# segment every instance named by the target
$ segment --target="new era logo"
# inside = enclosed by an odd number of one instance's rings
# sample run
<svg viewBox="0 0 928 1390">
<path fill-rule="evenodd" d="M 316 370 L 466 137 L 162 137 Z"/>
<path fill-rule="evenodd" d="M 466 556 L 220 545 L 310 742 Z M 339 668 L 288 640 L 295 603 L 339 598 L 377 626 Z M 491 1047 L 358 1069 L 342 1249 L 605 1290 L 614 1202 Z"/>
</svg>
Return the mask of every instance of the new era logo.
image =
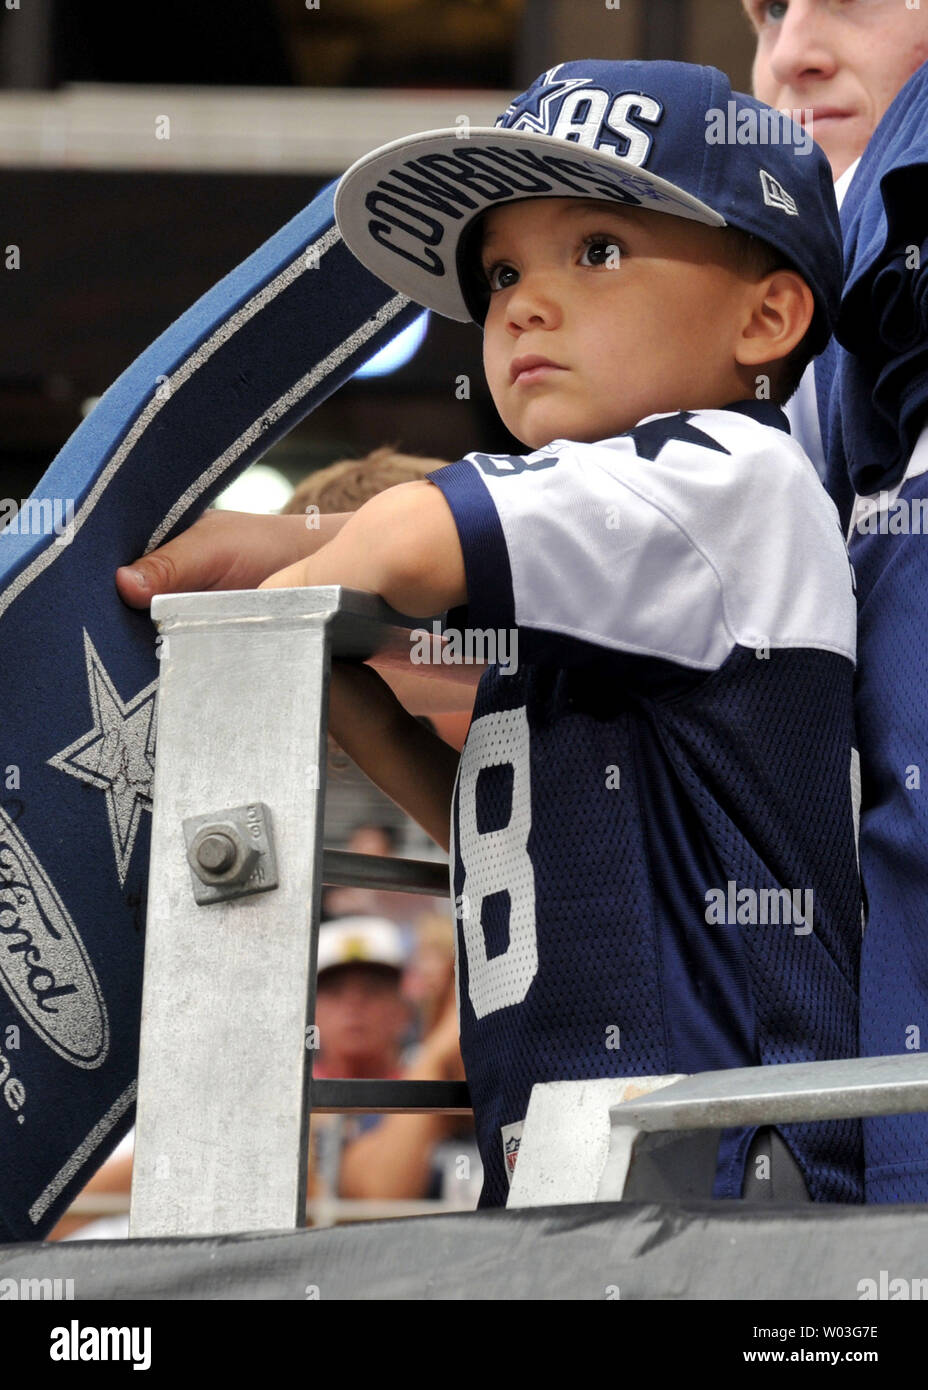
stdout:
<svg viewBox="0 0 928 1390">
<path fill-rule="evenodd" d="M 798 208 L 795 201 L 778 181 L 765 170 L 761 169 L 760 176 L 765 204 L 771 207 L 776 208 L 791 215 L 798 215 Z"/>
</svg>

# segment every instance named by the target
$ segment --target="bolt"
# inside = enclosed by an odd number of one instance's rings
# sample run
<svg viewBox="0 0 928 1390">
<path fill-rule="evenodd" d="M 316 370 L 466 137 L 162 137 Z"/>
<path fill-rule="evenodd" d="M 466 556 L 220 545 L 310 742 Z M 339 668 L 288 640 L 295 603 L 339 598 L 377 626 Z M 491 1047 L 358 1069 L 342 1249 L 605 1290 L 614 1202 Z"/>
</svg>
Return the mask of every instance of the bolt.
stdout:
<svg viewBox="0 0 928 1390">
<path fill-rule="evenodd" d="M 261 859 L 261 850 L 243 837 L 245 828 L 236 818 L 237 812 L 226 819 L 212 818 L 200 826 L 187 850 L 187 860 L 195 876 L 207 886 L 229 888 L 246 884 Z"/>
<path fill-rule="evenodd" d="M 211 833 L 198 845 L 196 855 L 199 866 L 213 874 L 222 873 L 233 864 L 236 854 L 236 848 L 230 837 L 223 833 Z"/>
</svg>

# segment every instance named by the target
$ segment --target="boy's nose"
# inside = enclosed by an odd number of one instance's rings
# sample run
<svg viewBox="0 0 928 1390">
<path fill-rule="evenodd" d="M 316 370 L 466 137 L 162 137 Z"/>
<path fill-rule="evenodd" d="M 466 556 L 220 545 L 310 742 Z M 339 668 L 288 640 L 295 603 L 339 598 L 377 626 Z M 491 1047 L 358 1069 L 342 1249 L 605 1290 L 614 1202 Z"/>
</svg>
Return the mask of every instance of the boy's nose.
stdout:
<svg viewBox="0 0 928 1390">
<path fill-rule="evenodd" d="M 550 326 L 557 323 L 561 316 L 561 299 L 558 280 L 555 272 L 538 270 L 523 275 L 513 288 L 506 306 L 508 324 L 518 331 L 530 326 Z"/>
<path fill-rule="evenodd" d="M 838 65 L 835 47 L 836 35 L 833 27 L 839 22 L 829 6 L 818 0 L 791 0 L 785 16 L 778 26 L 774 45 L 769 55 L 770 70 L 780 84 L 799 93 L 810 84 L 833 76 Z"/>
</svg>

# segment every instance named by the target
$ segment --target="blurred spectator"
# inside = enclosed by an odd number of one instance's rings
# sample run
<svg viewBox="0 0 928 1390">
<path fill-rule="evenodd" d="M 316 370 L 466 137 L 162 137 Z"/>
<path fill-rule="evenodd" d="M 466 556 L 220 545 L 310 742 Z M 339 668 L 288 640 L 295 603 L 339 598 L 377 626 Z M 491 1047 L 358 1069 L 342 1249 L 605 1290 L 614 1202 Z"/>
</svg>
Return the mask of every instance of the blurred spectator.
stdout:
<svg viewBox="0 0 928 1390">
<path fill-rule="evenodd" d="M 402 928 L 406 950 L 412 952 L 417 940 L 414 930 L 420 918 L 446 906 L 447 899 L 420 894 L 356 887 L 333 887 L 324 890 L 323 911 L 326 918 L 334 918 L 363 914 L 385 918 Z M 392 825 L 362 823 L 354 828 L 344 846 L 347 851 L 361 854 L 388 857 L 396 856 L 400 838 L 398 830 Z"/>
<path fill-rule="evenodd" d="M 311 519 L 314 507 L 322 515 L 356 510 L 364 503 L 387 488 L 401 483 L 424 479 L 427 473 L 445 466 L 446 460 L 404 454 L 382 446 L 364 458 L 339 460 L 306 476 L 299 484 L 283 509 L 282 514 L 306 514 Z"/>
<path fill-rule="evenodd" d="M 385 918 L 358 915 L 323 924 L 320 930 L 317 966 L 317 993 L 316 1022 L 319 1032 L 319 1055 L 314 1065 L 314 1075 L 322 1077 L 398 1077 L 401 1066 L 401 1042 L 409 1021 L 409 1007 L 401 992 L 402 975 L 409 954 L 398 928 Z"/>
<path fill-rule="evenodd" d="M 446 992 L 443 1009 L 421 1044 L 403 1066 L 401 1040 L 408 1027 L 411 1009 L 400 990 L 407 956 L 398 928 L 386 919 L 355 917 L 325 924 L 320 928 L 316 1019 L 319 1030 L 320 1055 L 314 1066 L 314 1076 L 326 1078 L 464 1079 L 453 994 Z M 312 1116 L 310 1142 L 310 1198 L 324 1194 L 349 1198 L 412 1198 L 428 1196 L 436 1187 L 432 1158 L 434 1147 L 457 1127 L 453 1117 L 425 1115 Z"/>
<path fill-rule="evenodd" d="M 319 1055 L 313 1067 L 316 1077 L 464 1080 L 452 979 L 443 999 L 432 996 L 432 1024 L 413 1053 L 404 1059 L 401 1044 L 409 1029 L 412 1007 L 401 991 L 408 955 L 396 924 L 380 917 L 353 917 L 322 925 L 319 936 L 316 1023 L 319 1030 Z M 471 1122 L 441 1115 L 315 1115 L 311 1118 L 308 1196 L 378 1199 L 420 1198 L 439 1194 L 443 1173 L 450 1172 L 446 1149 L 436 1160 L 434 1149 L 450 1136 L 470 1132 Z M 121 1196 L 125 1201 L 130 1193 L 133 1135 L 128 1136 L 88 1184 L 81 1195 Z M 126 1214 L 97 1218 L 68 1212 L 53 1230 L 49 1239 L 125 1238 L 129 1233 Z M 466 1138 L 451 1148 L 468 1157 L 472 1147 Z"/>
<path fill-rule="evenodd" d="M 420 1035 L 426 1036 L 436 1027 L 454 982 L 454 928 L 450 917 L 441 913 L 425 913 L 417 919 L 415 945 L 403 979 L 403 995 L 417 1011 Z"/>
</svg>

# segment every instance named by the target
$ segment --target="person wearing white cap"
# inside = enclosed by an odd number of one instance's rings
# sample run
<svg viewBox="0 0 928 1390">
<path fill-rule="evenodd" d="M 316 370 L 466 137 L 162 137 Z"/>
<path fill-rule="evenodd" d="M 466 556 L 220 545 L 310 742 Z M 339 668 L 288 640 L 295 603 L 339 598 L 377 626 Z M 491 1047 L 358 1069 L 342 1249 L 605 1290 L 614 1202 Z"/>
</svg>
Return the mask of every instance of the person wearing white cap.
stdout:
<svg viewBox="0 0 928 1390">
<path fill-rule="evenodd" d="M 400 929 L 386 918 L 354 915 L 321 924 L 318 943 L 316 1020 L 320 1052 L 312 1070 L 317 1077 L 363 1078 L 452 1079 L 463 1076 L 457 1039 L 457 1025 L 453 996 L 433 1030 L 408 1059 L 402 1054 L 402 1041 L 410 1021 L 410 1008 L 401 991 L 402 975 L 409 959 Z M 426 1196 L 432 1180 L 432 1150 L 453 1128 L 445 1116 L 425 1114 L 363 1117 L 335 1124 L 332 1117 L 313 1116 L 311 1127 L 310 1197 L 320 1194 L 320 1169 L 329 1165 L 320 1160 L 322 1136 L 337 1130 L 341 1146 L 338 1195 L 345 1198 L 412 1198 Z"/>
<path fill-rule="evenodd" d="M 402 935 L 394 923 L 386 918 L 371 916 L 351 916 L 324 923 L 320 929 L 317 960 L 317 971 L 319 975 L 338 966 L 365 964 L 383 967 L 397 972 L 405 968 L 406 958 Z"/>
</svg>

